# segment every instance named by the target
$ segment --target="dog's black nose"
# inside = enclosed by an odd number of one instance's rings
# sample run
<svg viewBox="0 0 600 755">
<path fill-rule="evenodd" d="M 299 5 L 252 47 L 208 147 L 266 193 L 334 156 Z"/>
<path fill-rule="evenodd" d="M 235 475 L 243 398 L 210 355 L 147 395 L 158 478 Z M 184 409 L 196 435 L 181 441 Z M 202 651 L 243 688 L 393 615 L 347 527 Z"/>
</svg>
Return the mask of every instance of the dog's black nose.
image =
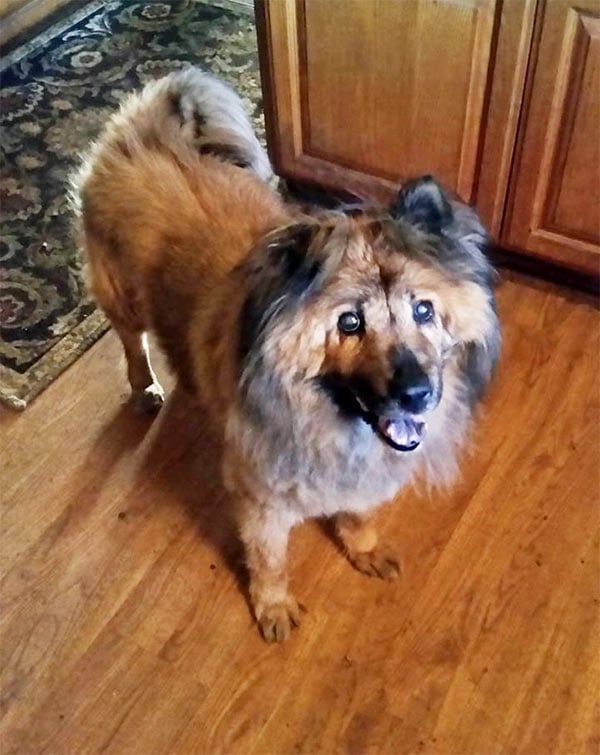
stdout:
<svg viewBox="0 0 600 755">
<path fill-rule="evenodd" d="M 403 409 L 412 413 L 418 414 L 426 409 L 433 394 L 432 385 L 426 376 L 422 381 L 401 387 L 397 391 L 395 398 L 398 399 Z"/>
<path fill-rule="evenodd" d="M 389 391 L 390 396 L 399 402 L 401 407 L 406 411 L 417 414 L 427 409 L 434 393 L 432 383 L 412 352 L 406 350 L 398 354 L 395 361 L 395 369 Z"/>
</svg>

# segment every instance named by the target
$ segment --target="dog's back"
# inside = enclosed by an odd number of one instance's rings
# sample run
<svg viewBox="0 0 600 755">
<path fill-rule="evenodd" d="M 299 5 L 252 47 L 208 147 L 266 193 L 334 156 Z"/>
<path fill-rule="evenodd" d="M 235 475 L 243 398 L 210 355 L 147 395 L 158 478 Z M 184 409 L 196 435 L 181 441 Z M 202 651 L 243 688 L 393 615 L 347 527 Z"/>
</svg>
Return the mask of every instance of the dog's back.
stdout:
<svg viewBox="0 0 600 755">
<path fill-rule="evenodd" d="M 158 333 L 178 373 L 188 376 L 190 369 L 186 339 L 195 306 L 210 293 L 267 230 L 286 222 L 288 215 L 276 193 L 265 182 L 272 176 L 268 158 L 257 140 L 238 96 L 223 83 L 196 69 L 187 69 L 148 85 L 142 92 L 128 98 L 95 144 L 75 180 L 75 206 L 79 219 L 81 243 L 87 259 L 89 284 L 93 294 L 121 334 L 126 331 L 139 333 L 152 329 Z"/>
</svg>

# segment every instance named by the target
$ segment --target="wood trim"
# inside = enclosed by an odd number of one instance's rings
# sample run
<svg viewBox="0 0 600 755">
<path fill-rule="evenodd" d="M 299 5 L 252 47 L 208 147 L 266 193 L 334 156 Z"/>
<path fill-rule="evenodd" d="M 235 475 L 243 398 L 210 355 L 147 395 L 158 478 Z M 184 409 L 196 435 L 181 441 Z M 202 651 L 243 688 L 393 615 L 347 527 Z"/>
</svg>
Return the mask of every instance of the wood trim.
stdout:
<svg viewBox="0 0 600 755">
<path fill-rule="evenodd" d="M 259 56 L 261 63 L 261 72 L 267 75 L 263 79 L 268 106 L 265 111 L 265 118 L 268 123 L 267 132 L 270 141 L 269 153 L 277 173 L 284 172 L 286 164 L 290 164 L 301 152 L 301 115 L 299 107 L 299 97 L 300 87 L 296 62 L 298 53 L 297 38 L 297 24 L 295 3 L 288 0 L 273 3 L 268 0 L 254 0 L 259 32 Z M 286 65 L 273 66 L 273 61 L 287 61 Z M 288 105 L 279 107 L 278 102 Z"/>
<path fill-rule="evenodd" d="M 469 83 L 469 107 L 465 117 L 458 186 L 463 198 L 474 203 L 492 234 L 504 248 L 532 256 L 535 260 L 550 259 L 589 275 L 598 269 L 598 255 L 587 239 L 570 240 L 567 250 L 556 227 L 540 229 L 529 236 L 535 249 L 521 240 L 517 243 L 507 235 L 515 199 L 514 185 L 523 154 L 525 124 L 530 116 L 533 84 L 535 79 L 546 8 L 546 0 L 500 0 L 498 5 L 488 4 L 480 9 L 482 16 L 475 21 L 474 58 L 486 55 L 487 67 L 482 66 L 477 80 L 472 78 Z M 301 81 L 302 71 L 302 21 L 305 10 L 303 0 L 257 0 L 257 17 L 263 16 L 265 32 L 258 35 L 262 62 L 267 56 L 279 62 L 277 66 L 266 65 L 267 77 L 264 81 L 270 152 L 276 172 L 286 177 L 314 183 L 335 190 L 346 190 L 384 202 L 397 190 L 398 182 L 389 175 L 365 175 L 358 164 L 344 164 L 332 161 L 330 156 L 316 154 L 310 146 L 308 113 L 301 112 L 299 95 L 306 83 Z M 478 88 L 485 98 L 482 107 L 474 108 L 473 91 Z M 482 39 L 490 40 L 490 23 L 496 26 L 491 29 L 492 44 L 487 51 L 481 51 Z M 464 152 L 464 143 L 477 143 L 477 151 L 469 155 Z"/>
<path fill-rule="evenodd" d="M 492 84 L 482 152 L 481 167 L 476 193 L 473 198 L 493 237 L 500 238 L 507 200 L 520 120 L 523 114 L 524 89 L 531 58 L 534 24 L 538 0 L 505 0 L 502 7 L 495 57 L 492 73 Z"/>
<path fill-rule="evenodd" d="M 473 199 L 485 121 L 485 104 L 491 80 L 491 71 L 490 60 L 494 43 L 496 20 L 499 11 L 494 3 L 490 2 L 476 10 L 478 17 L 475 27 L 475 38 L 473 44 L 472 64 L 467 99 L 467 105 L 457 182 L 457 193 L 469 203 Z M 488 44 L 492 37 L 492 45 Z"/>
<path fill-rule="evenodd" d="M 595 297 L 595 303 L 597 308 L 600 295 L 600 278 L 585 271 L 580 271 L 549 260 L 547 257 L 539 257 L 533 254 L 524 254 L 522 250 L 515 250 L 502 246 L 492 249 L 491 258 L 496 267 L 509 269 L 536 278 L 542 279 L 558 285 L 567 287 L 588 293 Z"/>
<path fill-rule="evenodd" d="M 278 119 L 277 101 L 274 88 L 273 57 L 269 30 L 271 25 L 269 11 L 269 4 L 264 0 L 254 0 L 254 8 L 261 87 L 267 149 L 271 161 L 274 165 L 276 161 L 274 153 L 276 146 L 279 142 L 277 125 Z"/>
<path fill-rule="evenodd" d="M 479 124 L 472 107 L 465 126 L 465 130 L 482 129 L 477 157 L 468 161 L 463 153 L 460 184 L 464 197 L 475 203 L 494 237 L 500 238 L 514 154 L 518 146 L 517 134 L 524 101 L 524 91 L 533 42 L 534 22 L 539 5 L 537 0 L 503 0 L 499 14 L 492 5 L 485 12 L 485 23 L 496 23 L 488 68 L 490 80 L 486 88 L 486 103 Z M 289 14 L 290 0 L 255 0 L 260 60 L 269 153 L 277 173 L 317 182 L 330 188 L 341 189 L 351 180 L 354 188 L 364 191 L 366 187 L 377 196 L 389 194 L 397 184 L 391 176 L 374 179 L 367 177 L 353 165 L 335 164 L 310 149 L 310 155 L 302 154 L 301 140 L 294 151 L 287 150 L 285 135 L 287 130 L 303 133 L 300 113 L 299 123 L 281 123 L 277 102 L 289 101 L 290 89 L 282 75 L 277 83 L 272 63 L 275 54 L 287 54 L 289 24 L 298 33 L 298 17 Z M 478 46 L 485 37 L 480 20 Z M 467 179 L 475 183 L 472 193 L 467 186 Z M 298 65 L 290 65 L 292 73 L 298 70 Z M 298 14 L 304 13 L 304 1 Z M 315 170 L 315 175 L 310 175 L 309 170 Z"/>
<path fill-rule="evenodd" d="M 308 102 L 308 98 L 299 96 L 306 93 L 307 82 L 302 79 L 306 52 L 304 34 L 305 0 L 255 0 L 261 65 L 266 106 L 265 117 L 268 123 L 269 153 L 277 172 L 287 176 L 305 177 L 299 163 L 309 156 L 318 161 L 319 174 L 321 178 L 329 165 L 330 174 L 325 183 L 338 186 L 338 178 L 363 175 L 359 165 L 334 161 L 326 155 L 319 153 L 310 143 L 310 112 L 301 112 L 300 101 Z M 474 23 L 473 56 L 472 75 L 469 82 L 468 107 L 465 116 L 457 183 L 459 193 L 468 201 L 472 198 L 480 166 L 484 137 L 485 116 L 491 83 L 495 29 L 499 24 L 501 0 L 488 0 L 484 5 L 472 4 L 478 16 Z M 386 175 L 372 176 L 373 182 L 396 184 L 397 170 Z"/>
<path fill-rule="evenodd" d="M 576 242 L 570 244 L 568 249 L 565 248 L 564 237 L 548 232 L 538 232 L 535 237 L 531 234 L 530 239 L 536 242 L 525 247 L 508 239 L 500 239 L 499 246 L 504 249 L 527 257 L 538 262 L 553 264 L 563 269 L 569 269 L 576 273 L 596 278 L 600 281 L 600 258 L 597 251 L 581 246 Z"/>
<path fill-rule="evenodd" d="M 326 160 L 316 156 L 303 154 L 294 161 L 293 168 L 294 176 L 332 190 L 347 190 L 351 185 L 351 191 L 365 199 L 375 199 L 386 203 L 398 190 L 399 182 L 371 176 L 347 167 L 339 167 Z"/>
<path fill-rule="evenodd" d="M 290 62 L 290 72 L 297 73 L 298 87 L 298 103 L 305 103 L 304 109 L 300 108 L 299 131 L 299 148 L 295 155 L 299 160 L 303 154 L 315 154 L 311 149 L 311 133 L 310 100 L 308 93 L 308 58 L 306 32 L 306 0 L 285 0 L 295 6 L 294 25 L 291 32 L 297 43 L 297 59 Z"/>
<path fill-rule="evenodd" d="M 525 132 L 531 108 L 531 97 L 538 61 L 538 57 L 546 5 L 546 0 L 537 0 L 533 22 L 532 35 L 522 98 L 522 102 L 515 141 L 504 212 L 500 231 L 498 237 L 503 245 L 509 246 L 508 239 L 508 231 L 514 212 L 516 193 L 516 178 L 518 167 L 521 163 L 523 154 Z"/>
</svg>

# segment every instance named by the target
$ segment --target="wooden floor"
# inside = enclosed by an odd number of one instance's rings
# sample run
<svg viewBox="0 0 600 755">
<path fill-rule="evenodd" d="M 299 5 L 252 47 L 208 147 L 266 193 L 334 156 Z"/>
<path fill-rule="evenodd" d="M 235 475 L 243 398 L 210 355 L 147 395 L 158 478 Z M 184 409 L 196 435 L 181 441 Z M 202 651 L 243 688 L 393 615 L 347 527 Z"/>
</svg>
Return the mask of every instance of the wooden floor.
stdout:
<svg viewBox="0 0 600 755">
<path fill-rule="evenodd" d="M 107 335 L 22 414 L 0 411 L 2 522 L 0 548 L 1 753 L 11 753 L 515 753 L 598 753 L 599 631 L 598 621 L 599 365 L 599 317 L 589 298 L 512 277 L 500 289 L 500 308 L 506 331 L 503 363 L 458 484 L 446 494 L 428 498 L 409 493 L 381 514 L 382 527 L 403 557 L 403 578 L 391 585 L 361 577 L 344 562 L 322 526 L 312 522 L 294 532 L 291 550 L 294 591 L 309 610 L 302 627 L 285 646 L 264 645 L 253 625 L 243 594 L 244 572 L 218 477 L 218 450 L 200 416 L 177 391 L 155 422 L 132 415 L 123 403 L 126 390 L 119 347 L 113 334 Z"/>
</svg>

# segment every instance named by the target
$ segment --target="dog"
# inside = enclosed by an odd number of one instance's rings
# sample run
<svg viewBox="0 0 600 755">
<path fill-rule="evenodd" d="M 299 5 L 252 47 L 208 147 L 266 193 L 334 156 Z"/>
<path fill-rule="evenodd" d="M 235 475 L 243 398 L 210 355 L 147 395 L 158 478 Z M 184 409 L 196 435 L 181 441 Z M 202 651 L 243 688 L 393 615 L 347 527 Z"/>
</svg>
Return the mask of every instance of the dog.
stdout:
<svg viewBox="0 0 600 755">
<path fill-rule="evenodd" d="M 364 574 L 392 579 L 400 572 L 396 555 L 379 539 L 369 514 L 417 477 L 434 486 L 452 480 L 473 412 L 495 370 L 501 339 L 494 294 L 495 274 L 486 254 L 487 234 L 475 212 L 451 196 L 429 175 L 404 184 L 388 207 L 366 204 L 309 214 L 283 199 L 270 184 L 272 169 L 237 95 L 219 79 L 193 68 L 163 78 L 126 99 L 84 161 L 73 185 L 81 247 L 86 257 L 90 290 L 123 342 L 133 403 L 145 410 L 158 410 L 164 394 L 150 364 L 146 333 L 152 330 L 181 384 L 200 400 L 199 416 L 207 412 L 224 441 L 223 478 L 233 500 L 248 567 L 250 604 L 265 641 L 284 641 L 301 621 L 301 609 L 288 588 L 286 553 L 289 531 L 308 517 L 330 517 L 349 561 Z"/>
</svg>

